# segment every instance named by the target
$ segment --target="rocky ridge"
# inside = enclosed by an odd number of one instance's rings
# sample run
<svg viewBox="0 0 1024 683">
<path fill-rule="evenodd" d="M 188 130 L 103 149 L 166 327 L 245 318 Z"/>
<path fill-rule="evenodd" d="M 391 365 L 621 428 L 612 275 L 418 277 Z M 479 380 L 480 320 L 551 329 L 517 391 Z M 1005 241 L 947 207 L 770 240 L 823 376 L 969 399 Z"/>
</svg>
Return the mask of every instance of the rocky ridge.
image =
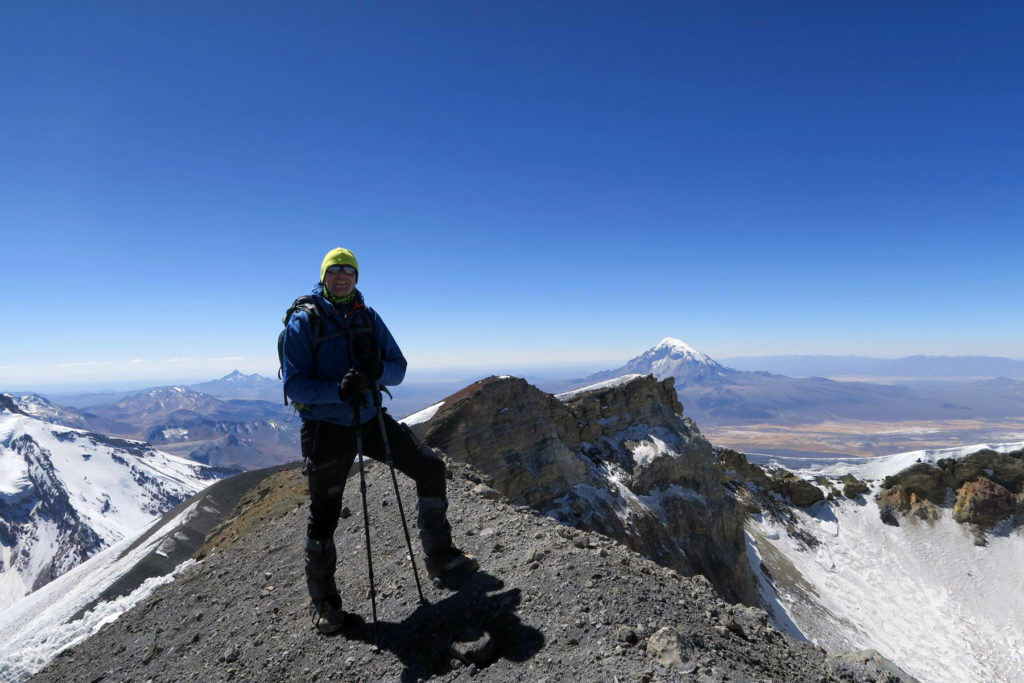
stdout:
<svg viewBox="0 0 1024 683">
<path fill-rule="evenodd" d="M 934 464 L 920 462 L 895 475 L 886 477 L 877 498 L 883 523 L 899 527 L 901 517 L 928 521 L 940 518 L 940 508 L 952 507 L 953 520 L 968 527 L 974 536 L 976 545 L 986 545 L 988 533 L 1004 532 L 1024 524 L 1024 450 L 1001 454 L 992 450 L 983 450 L 961 459 L 942 459 Z"/>
<path fill-rule="evenodd" d="M 494 377 L 476 382 L 445 400 L 427 420 L 412 419 L 415 429 L 428 444 L 445 452 L 450 459 L 468 464 L 488 477 L 489 485 L 515 504 L 526 505 L 565 524 L 614 538 L 646 557 L 686 575 L 702 574 L 730 601 L 759 605 L 746 556 L 744 531 L 745 511 L 720 481 L 723 474 L 710 445 L 693 422 L 684 416 L 671 378 L 659 382 L 648 374 L 554 397 L 515 377 Z"/>
<path fill-rule="evenodd" d="M 387 467 L 372 462 L 367 469 L 374 565 L 377 581 L 380 648 L 376 648 L 367 590 L 363 523 L 359 515 L 344 517 L 338 530 L 339 582 L 349 620 L 340 638 L 325 638 L 314 631 L 307 620 L 301 542 L 305 520 L 305 484 L 297 468 L 275 473 L 248 492 L 228 518 L 211 533 L 197 563 L 99 633 L 56 658 L 32 680 L 174 681 L 181 680 L 369 681 L 466 680 L 497 681 L 743 681 L 748 680 L 823 681 L 911 681 L 871 652 L 832 657 L 773 628 L 762 610 L 723 602 L 704 577 L 687 577 L 644 558 L 602 535 L 566 527 L 528 507 L 493 498 L 480 485 L 486 477 L 466 466 L 451 464 L 448 493 L 458 542 L 480 559 L 482 570 L 456 586 L 429 582 L 419 565 L 427 605 L 419 605 Z M 399 486 L 403 501 L 413 501 L 413 485 L 403 477 Z M 357 487 L 350 482 L 348 503 L 357 503 Z"/>
</svg>

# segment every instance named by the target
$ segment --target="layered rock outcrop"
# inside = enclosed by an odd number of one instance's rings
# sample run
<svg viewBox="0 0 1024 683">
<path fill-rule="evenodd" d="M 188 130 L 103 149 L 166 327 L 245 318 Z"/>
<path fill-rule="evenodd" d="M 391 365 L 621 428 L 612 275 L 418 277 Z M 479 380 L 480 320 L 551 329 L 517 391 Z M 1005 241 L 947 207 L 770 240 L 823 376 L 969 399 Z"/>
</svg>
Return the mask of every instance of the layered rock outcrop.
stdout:
<svg viewBox="0 0 1024 683">
<path fill-rule="evenodd" d="M 430 419 L 413 427 L 428 444 L 445 452 L 452 460 L 468 463 L 489 477 L 493 487 L 515 503 L 529 506 L 570 525 L 608 535 L 661 564 L 687 575 L 704 574 L 725 598 L 755 604 L 758 600 L 745 554 L 744 511 L 721 482 L 722 472 L 707 441 L 693 422 L 684 416 L 671 378 L 659 382 L 649 375 L 618 383 L 554 397 L 518 378 L 493 377 L 480 381 L 449 397 Z"/>
<path fill-rule="evenodd" d="M 577 455 L 580 439 L 573 415 L 556 399 L 518 378 L 490 378 L 473 384 L 446 399 L 445 406 L 427 423 L 414 426 L 428 444 L 444 451 L 451 459 L 468 464 L 495 479 L 495 487 L 513 502 L 542 508 L 585 477 L 588 464 Z"/>
</svg>

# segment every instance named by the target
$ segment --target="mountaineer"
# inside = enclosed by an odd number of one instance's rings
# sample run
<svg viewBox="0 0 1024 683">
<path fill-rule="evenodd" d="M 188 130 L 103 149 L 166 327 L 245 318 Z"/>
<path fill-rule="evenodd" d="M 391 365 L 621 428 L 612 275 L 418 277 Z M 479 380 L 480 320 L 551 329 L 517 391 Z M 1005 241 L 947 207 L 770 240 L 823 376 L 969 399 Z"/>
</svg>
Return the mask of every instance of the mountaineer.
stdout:
<svg viewBox="0 0 1024 683">
<path fill-rule="evenodd" d="M 298 298 L 286 316 L 280 347 L 285 396 L 292 400 L 302 420 L 301 447 L 309 487 L 310 503 L 305 545 L 305 569 L 313 624 L 321 633 L 332 634 L 344 628 L 344 614 L 335 578 L 337 558 L 334 535 L 339 519 L 346 479 L 358 453 L 385 463 L 388 454 L 395 469 L 414 479 L 417 489 L 417 523 L 428 570 L 433 576 L 449 576 L 472 572 L 478 567 L 476 560 L 453 545 L 447 511 L 445 464 L 442 459 L 381 407 L 380 391 L 403 381 L 408 363 L 380 315 L 366 305 L 358 288 L 359 266 L 354 253 L 341 247 L 327 252 L 320 267 L 320 279 L 310 296 Z M 368 542 L 367 549 L 372 592 L 372 566 Z"/>
</svg>

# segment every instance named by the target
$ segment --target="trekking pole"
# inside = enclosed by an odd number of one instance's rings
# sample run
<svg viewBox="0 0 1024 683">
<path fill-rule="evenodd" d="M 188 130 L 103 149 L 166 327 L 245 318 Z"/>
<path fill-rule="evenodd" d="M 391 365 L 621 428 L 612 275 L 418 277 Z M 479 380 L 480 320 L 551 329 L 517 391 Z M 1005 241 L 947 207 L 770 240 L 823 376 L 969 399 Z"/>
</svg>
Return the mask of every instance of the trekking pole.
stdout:
<svg viewBox="0 0 1024 683">
<path fill-rule="evenodd" d="M 421 605 L 427 604 L 422 591 L 410 535 L 399 490 L 392 453 L 386 431 L 382 405 L 382 395 L 378 383 L 374 381 L 374 395 L 377 412 L 377 416 L 386 458 L 389 466 L 403 529 L 419 597 L 419 601 Z"/>
<path fill-rule="evenodd" d="M 367 500 L 367 489 L 363 461 L 363 448 L 361 424 L 359 420 L 359 400 L 354 398 L 352 404 L 354 412 L 353 424 L 356 430 L 357 460 L 359 464 L 360 484 L 363 511 L 367 561 L 370 586 L 370 594 L 376 647 L 380 648 L 380 642 L 377 613 L 375 584 L 371 548 Z"/>
</svg>

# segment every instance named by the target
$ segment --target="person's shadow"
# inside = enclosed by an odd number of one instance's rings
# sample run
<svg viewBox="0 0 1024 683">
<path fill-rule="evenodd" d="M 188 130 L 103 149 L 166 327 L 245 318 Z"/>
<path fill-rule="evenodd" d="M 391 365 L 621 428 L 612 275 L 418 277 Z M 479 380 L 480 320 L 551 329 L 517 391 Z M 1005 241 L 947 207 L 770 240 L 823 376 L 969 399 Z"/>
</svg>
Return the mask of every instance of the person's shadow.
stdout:
<svg viewBox="0 0 1024 683">
<path fill-rule="evenodd" d="M 459 633 L 487 631 L 491 636 L 497 652 L 490 659 L 502 658 L 521 663 L 537 653 L 546 641 L 539 630 L 523 624 L 515 613 L 522 597 L 519 588 L 493 593 L 505 587 L 503 582 L 486 572 L 478 571 L 457 582 L 449 582 L 441 585 L 456 592 L 438 602 L 420 606 L 401 622 L 378 621 L 380 649 L 394 653 L 404 665 L 401 680 L 410 682 L 445 674 L 452 670 L 452 657 L 447 647 Z M 374 625 L 358 615 L 346 613 L 346 626 L 339 635 L 348 639 L 376 644 Z"/>
</svg>

